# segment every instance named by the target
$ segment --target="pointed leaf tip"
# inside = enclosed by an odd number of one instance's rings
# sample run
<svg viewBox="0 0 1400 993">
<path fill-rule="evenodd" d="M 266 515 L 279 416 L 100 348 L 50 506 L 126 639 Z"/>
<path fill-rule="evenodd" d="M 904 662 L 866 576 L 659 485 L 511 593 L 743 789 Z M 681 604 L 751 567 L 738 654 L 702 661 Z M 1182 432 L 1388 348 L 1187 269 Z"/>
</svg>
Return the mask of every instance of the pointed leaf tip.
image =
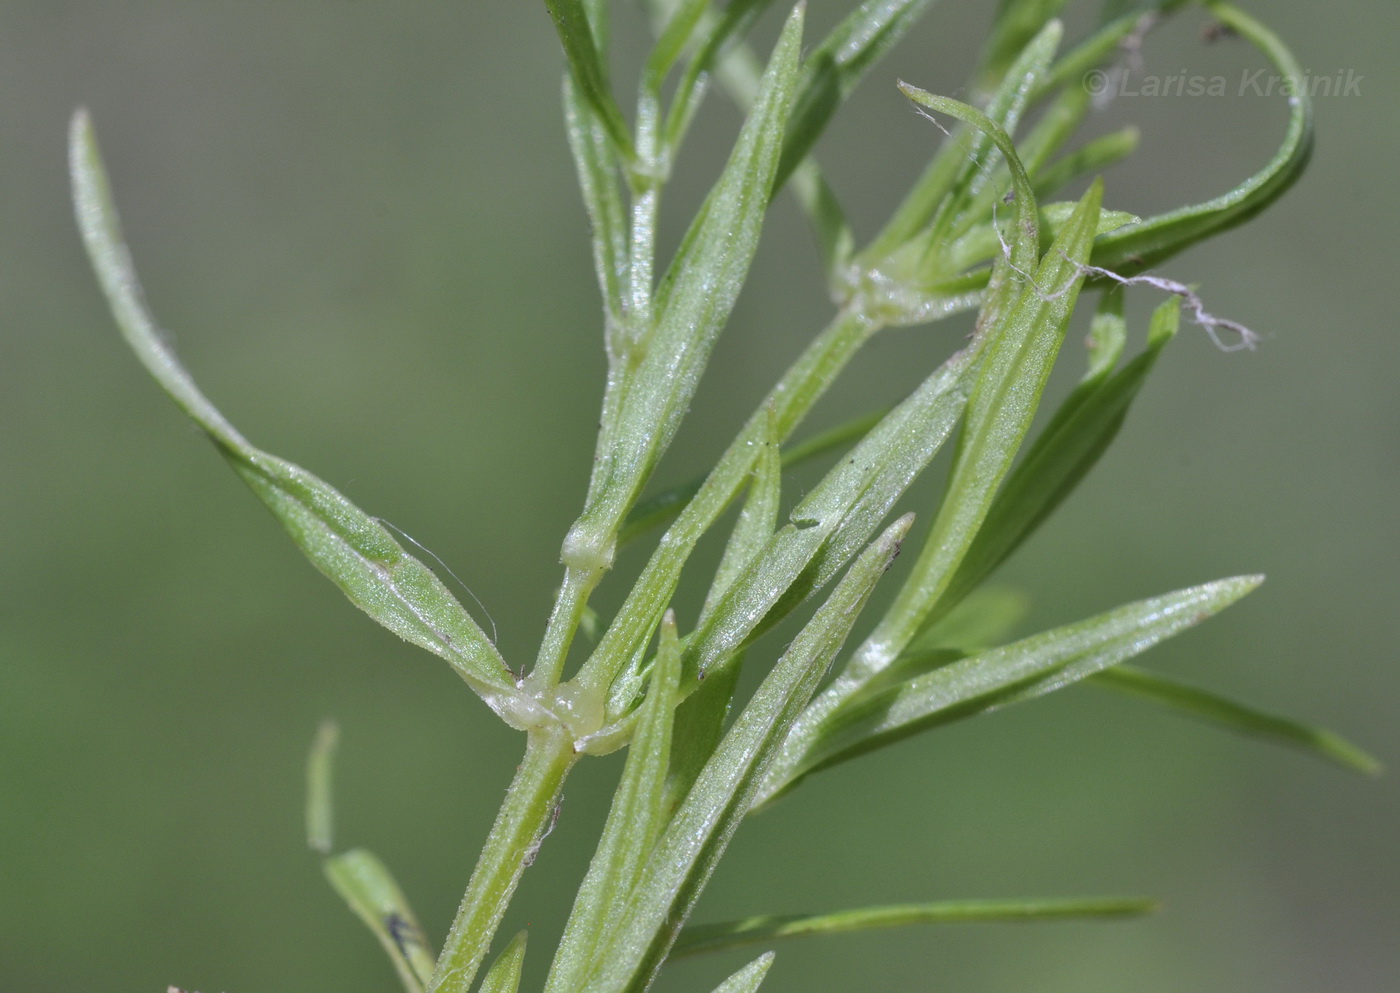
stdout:
<svg viewBox="0 0 1400 993">
<path fill-rule="evenodd" d="M 76 218 L 91 261 L 114 318 L 129 347 L 178 407 L 208 436 L 240 476 L 276 516 L 304 554 L 362 610 L 397 635 L 448 660 L 475 691 L 501 713 L 515 692 L 507 668 L 495 646 L 436 575 L 403 548 L 384 526 L 314 474 L 252 446 L 201 391 L 171 347 L 149 311 L 121 229 L 90 118 L 80 109 L 72 119 L 70 160 Z"/>
<path fill-rule="evenodd" d="M 712 993 L 753 993 L 760 987 L 776 955 L 771 951 L 764 954 L 737 972 L 715 989 Z"/>
<path fill-rule="evenodd" d="M 517 993 L 520 983 L 522 967 L 527 945 L 528 931 L 523 929 L 515 935 L 488 970 L 477 993 Z"/>
<path fill-rule="evenodd" d="M 1251 576 L 1217 581 L 1132 603 L 1091 618 L 943 665 L 886 688 L 872 682 L 869 691 L 852 695 L 820 721 L 795 737 L 764 783 L 757 802 L 765 803 L 793 786 L 807 774 L 883 746 L 923 730 L 1041 696 L 1114 666 L 1218 613 L 1257 587 L 1259 578 Z"/>
</svg>

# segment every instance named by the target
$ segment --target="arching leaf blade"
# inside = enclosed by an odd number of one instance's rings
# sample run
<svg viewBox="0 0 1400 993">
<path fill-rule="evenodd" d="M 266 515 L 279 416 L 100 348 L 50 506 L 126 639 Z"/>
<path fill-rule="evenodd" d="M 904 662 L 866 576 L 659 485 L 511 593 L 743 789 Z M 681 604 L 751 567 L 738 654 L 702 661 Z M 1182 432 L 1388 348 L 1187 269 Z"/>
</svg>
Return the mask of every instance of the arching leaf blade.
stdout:
<svg viewBox="0 0 1400 993">
<path fill-rule="evenodd" d="M 407 993 L 421 993 L 432 975 L 434 958 L 415 915 L 387 867 L 373 854 L 363 849 L 354 849 L 326 859 L 324 866 L 326 875 L 332 886 L 373 933 L 390 959 Z"/>
<path fill-rule="evenodd" d="M 210 438 L 240 476 L 268 506 L 311 562 L 338 586 L 353 603 L 395 634 L 446 659 L 470 686 L 499 711 L 513 691 L 507 668 L 493 644 L 452 594 L 423 563 L 406 552 L 379 521 L 363 512 L 335 489 L 306 470 L 253 447 L 200 391 L 148 313 L 120 226 L 91 122 L 84 111 L 74 116 L 70 136 L 71 167 L 76 213 L 87 250 L 123 336 L 144 366 L 192 421 Z"/>
</svg>

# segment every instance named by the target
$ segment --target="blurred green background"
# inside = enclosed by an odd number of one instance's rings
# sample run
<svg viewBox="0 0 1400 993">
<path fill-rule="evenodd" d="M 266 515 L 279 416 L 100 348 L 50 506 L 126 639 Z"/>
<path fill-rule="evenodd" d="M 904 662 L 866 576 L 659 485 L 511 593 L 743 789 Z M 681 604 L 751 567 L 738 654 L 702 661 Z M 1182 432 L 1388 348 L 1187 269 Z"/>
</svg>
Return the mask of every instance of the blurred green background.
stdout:
<svg viewBox="0 0 1400 993">
<path fill-rule="evenodd" d="M 559 121 L 557 44 L 541 3 L 10 0 L 0 11 L 0 419 L 0 518 L 5 524 L 0 663 L 0 990 L 383 991 L 395 983 L 377 948 L 330 892 L 301 840 L 302 755 L 322 716 L 340 719 L 339 843 L 369 845 L 394 866 L 433 936 L 441 938 L 521 746 L 441 664 L 375 627 L 303 563 L 279 529 L 128 356 L 96 293 L 66 203 L 64 131 L 74 105 L 92 108 L 150 300 L 206 391 L 255 442 L 309 467 L 440 554 L 487 605 L 512 663 L 530 657 L 558 576 L 557 545 L 583 495 L 603 366 L 587 236 Z M 1129 924 L 955 927 L 801 942 L 782 949 L 766 990 L 1386 992 L 1400 988 L 1400 794 L 1393 776 L 1373 781 L 1084 688 L 909 742 L 821 776 L 741 832 L 699 912 L 700 919 L 943 897 L 1150 894 L 1166 902 L 1159 918 Z M 1219 576 L 1262 570 L 1271 581 L 1236 609 L 1147 656 L 1153 666 L 1331 726 L 1400 766 L 1395 724 L 1400 393 L 1395 292 L 1396 7 L 1376 1 L 1339 7 L 1295 1 L 1254 4 L 1315 72 L 1361 74 L 1360 95 L 1318 101 L 1319 151 L 1303 182 L 1263 218 L 1168 263 L 1163 274 L 1201 282 L 1209 306 L 1267 334 L 1259 352 L 1225 355 L 1187 328 L 1141 399 L 1118 444 L 1072 502 L 997 577 L 1032 599 L 1028 630 Z M 943 4 L 866 83 L 819 149 L 863 236 L 872 233 L 940 138 L 894 93 L 895 78 L 959 96 L 994 4 Z M 776 207 L 753 276 L 661 481 L 701 469 L 827 312 L 802 218 L 787 198 Z M 1120 98 L 1095 127 L 1142 123 L 1142 153 L 1109 175 L 1109 204 L 1141 213 L 1223 191 L 1264 163 L 1282 132 L 1281 99 Z M 533 925 L 537 978 L 601 819 L 616 760 L 586 763 L 506 926 Z M 958 321 L 878 338 L 813 423 L 827 424 L 901 396 L 967 329 Z M 1242 46 L 1200 44 L 1201 14 L 1189 13 L 1149 41 L 1147 72 L 1238 73 L 1261 62 Z M 724 152 L 738 116 L 713 96 L 668 205 L 672 241 Z M 741 958 L 678 965 L 664 988 L 707 990 Z M 850 0 L 812 0 L 814 31 L 834 23 Z M 623 18 L 620 44 L 640 47 L 635 23 Z"/>
</svg>

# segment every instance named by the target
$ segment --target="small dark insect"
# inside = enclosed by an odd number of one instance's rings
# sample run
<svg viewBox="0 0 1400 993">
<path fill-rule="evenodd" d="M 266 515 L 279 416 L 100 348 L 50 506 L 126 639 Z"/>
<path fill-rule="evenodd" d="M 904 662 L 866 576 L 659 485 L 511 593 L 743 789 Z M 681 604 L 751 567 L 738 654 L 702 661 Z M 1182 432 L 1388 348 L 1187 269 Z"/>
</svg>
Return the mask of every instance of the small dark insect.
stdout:
<svg viewBox="0 0 1400 993">
<path fill-rule="evenodd" d="M 385 918 L 384 923 L 387 930 L 402 954 L 407 955 L 409 946 L 417 945 L 421 946 L 423 942 L 421 931 L 410 921 L 396 913 L 391 913 Z"/>
</svg>

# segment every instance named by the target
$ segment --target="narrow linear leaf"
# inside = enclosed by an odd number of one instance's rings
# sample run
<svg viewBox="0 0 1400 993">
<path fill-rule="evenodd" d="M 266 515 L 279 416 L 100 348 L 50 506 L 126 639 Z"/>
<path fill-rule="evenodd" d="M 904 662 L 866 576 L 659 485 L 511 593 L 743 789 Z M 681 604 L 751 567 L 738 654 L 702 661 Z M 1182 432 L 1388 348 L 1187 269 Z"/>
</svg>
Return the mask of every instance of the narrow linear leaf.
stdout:
<svg viewBox="0 0 1400 993">
<path fill-rule="evenodd" d="M 699 491 L 705 480 L 697 478 L 641 501 L 629 516 L 619 536 L 619 544 L 624 545 L 654 528 L 673 520 Z M 834 451 L 861 438 L 882 419 L 887 411 L 879 411 L 856 418 L 808 438 L 781 451 L 781 469 L 788 470 Z"/>
<path fill-rule="evenodd" d="M 666 784 L 666 811 L 674 811 L 689 792 L 706 764 L 710 760 L 723 737 L 725 722 L 732 706 L 743 662 L 742 652 L 732 664 L 724 667 L 701 682 L 697 688 L 678 705 L 673 733 L 672 761 Z"/>
<path fill-rule="evenodd" d="M 714 990 L 713 993 L 754 993 L 760 986 L 773 962 L 774 954 L 769 951 L 734 974 Z"/>
<path fill-rule="evenodd" d="M 1099 19 L 1100 27 L 1059 60 L 1041 80 L 1032 99 L 1037 99 L 1065 88 L 1082 89 L 1085 73 L 1122 58 L 1124 43 L 1134 36 L 1140 36 L 1157 22 L 1196 0 L 1150 0 L 1144 4 L 1125 0 L 1105 3 Z"/>
<path fill-rule="evenodd" d="M 1328 730 L 1311 726 L 1231 699 L 1208 690 L 1134 667 L 1117 666 L 1090 677 L 1092 684 L 1143 698 L 1235 732 L 1298 748 L 1351 770 L 1373 775 L 1383 771 L 1379 761 L 1363 750 Z"/>
<path fill-rule="evenodd" d="M 944 616 L 928 624 L 906 650 L 906 654 L 919 654 L 941 649 L 956 649 L 968 654 L 990 648 L 1007 641 L 1014 628 L 1023 621 L 1029 610 L 1029 599 L 1019 591 L 982 585 L 966 597 Z"/>
<path fill-rule="evenodd" d="M 611 16 L 609 0 L 581 0 L 593 37 L 596 49 L 601 63 L 606 67 L 611 47 Z"/>
<path fill-rule="evenodd" d="M 909 31 L 927 9 L 932 0 L 865 0 L 826 36 L 805 59 L 796 101 L 787 126 L 784 152 L 775 181 L 775 190 L 796 173 L 838 106 L 852 92 L 866 73 Z M 686 74 L 667 124 L 668 141 L 673 149 L 693 116 L 705 74 L 717 66 L 741 107 L 752 103 L 756 76 L 751 55 L 745 48 L 726 53 L 725 47 L 746 32 L 749 25 L 771 0 L 736 0 L 727 5 L 723 16 L 713 18 L 710 35 Z M 828 187 L 814 167 L 801 180 L 800 199 L 821 230 L 845 230 L 844 223 L 832 227 L 838 210 Z"/>
<path fill-rule="evenodd" d="M 1034 182 L 1038 194 L 1044 196 L 1052 195 L 1083 176 L 1098 174 L 1131 155 L 1137 149 L 1140 139 L 1140 132 L 1134 127 L 1128 127 L 1094 139 L 1046 167 L 1035 175 Z"/>
<path fill-rule="evenodd" d="M 528 935 L 528 931 L 522 930 L 515 935 L 488 970 L 477 993 L 517 993 L 519 988 Z"/>
<path fill-rule="evenodd" d="M 897 249 L 915 239 L 923 228 L 940 225 L 939 218 L 946 218 L 945 225 L 957 216 L 963 203 L 989 182 L 999 164 L 993 152 L 995 145 L 988 132 L 976 127 L 953 131 L 877 237 L 859 256 L 862 268 L 879 269 Z M 1014 134 L 1033 90 L 1049 66 L 1062 34 L 1057 24 L 1048 24 L 1024 49 L 985 109 L 984 116 L 1007 134 Z M 966 120 L 963 114 L 940 108 L 961 120 Z M 937 238 L 942 239 L 946 229 L 939 226 Z"/>
<path fill-rule="evenodd" d="M 364 849 L 355 849 L 327 859 L 324 864 L 326 875 L 332 886 L 376 937 L 394 965 L 395 970 L 408 993 L 421 993 L 433 972 L 433 957 L 418 921 L 390 872 L 377 857 Z"/>
<path fill-rule="evenodd" d="M 923 730 L 1043 695 L 1117 664 L 1219 612 L 1257 587 L 1261 577 L 1240 577 L 1210 583 L 1142 601 L 946 665 L 894 687 L 848 699 L 804 738 L 805 748 L 797 755 L 786 749 L 781 764 L 774 764 L 757 797 L 762 804 L 794 785 L 804 775 L 886 745 Z"/>
<path fill-rule="evenodd" d="M 82 110 L 73 119 L 71 131 L 71 169 L 77 218 L 90 257 L 123 336 L 146 368 L 185 413 L 210 438 L 240 476 L 266 504 L 312 563 L 341 588 L 353 603 L 395 634 L 446 659 L 470 686 L 500 713 L 514 692 L 507 669 L 495 647 L 450 592 L 424 564 L 406 552 L 379 521 L 364 513 L 336 490 L 304 469 L 254 448 L 205 397 L 182 366 L 145 308 L 140 287 L 123 238 L 90 120 Z"/>
<path fill-rule="evenodd" d="M 584 750 L 603 754 L 626 743 L 629 717 L 638 703 L 645 676 L 645 648 L 679 582 L 681 570 L 698 541 L 742 487 L 770 417 L 778 437 L 787 438 L 850 359 L 881 325 L 857 313 L 843 311 L 799 356 L 719 460 L 700 490 L 666 533 L 601 641 L 576 678 L 608 689 L 606 727 L 580 744 Z M 843 491 L 850 504 L 865 490 L 888 492 L 900 472 L 917 472 L 951 430 L 966 400 L 966 368 L 971 358 L 964 350 L 935 372 L 893 420 L 883 418 L 883 438 L 857 458 L 853 451 L 842 462 L 839 480 L 828 479 L 823 503 L 833 502 Z M 774 596 L 791 587 L 825 542 L 821 532 L 794 536 L 786 526 L 776 537 L 787 545 L 782 584 L 768 589 Z M 731 616 L 732 627 L 721 633 L 734 643 L 717 648 L 719 654 L 729 659 L 762 618 L 758 613 L 748 620 Z M 885 447 L 907 454 L 919 453 L 912 463 L 893 464 Z M 810 532 L 807 513 L 791 515 L 803 524 L 790 530 Z M 878 519 L 868 503 L 856 526 Z M 816 588 L 811 575 L 797 595 L 802 597 Z M 683 693 L 688 695 L 696 684 L 683 680 Z M 903 431 L 906 444 L 894 437 Z M 725 597 L 738 595 L 732 586 Z M 838 514 L 828 513 L 839 526 Z M 734 586 L 747 582 L 742 575 Z M 884 486 L 871 487 L 882 478 Z M 688 644 L 697 644 L 693 633 Z"/>
<path fill-rule="evenodd" d="M 793 510 L 791 526 L 780 531 L 749 573 L 737 581 L 686 650 L 687 670 L 704 674 L 738 648 L 762 624 L 770 626 L 834 574 L 869 537 L 897 499 L 937 451 L 963 410 L 964 371 L 979 357 L 982 339 L 955 357 L 890 414 Z M 1018 164 L 1009 136 L 974 108 L 901 84 L 904 93 L 920 105 L 967 120 L 988 133 L 1006 155 L 1017 181 L 1016 225 L 1010 259 L 1032 263 L 1038 249 L 1037 211 L 1028 178 Z M 1075 248 L 1068 240 L 1057 245 L 1062 250 Z"/>
<path fill-rule="evenodd" d="M 894 502 L 929 461 L 950 434 L 965 406 L 975 348 L 955 354 L 860 442 L 789 515 L 791 523 L 778 531 L 758 559 L 731 585 L 704 625 L 687 639 L 683 693 L 690 694 L 700 673 L 710 674 L 731 663 L 742 646 L 766 621 L 770 626 L 822 585 L 853 551 L 852 545 L 872 533 Z M 777 435 L 785 437 L 876 325 L 855 315 L 840 315 L 795 363 L 769 397 L 770 404 L 753 416 L 664 539 L 596 650 L 581 670 L 578 678 L 608 687 L 608 726 L 582 747 L 604 752 L 625 741 L 625 725 L 645 677 L 643 648 L 691 550 L 742 484 L 767 418 L 773 417 Z"/>
<path fill-rule="evenodd" d="M 610 90 L 585 8 L 581 0 L 545 0 L 565 53 L 571 76 L 584 100 L 590 105 L 599 122 L 622 157 L 631 160 L 633 153 L 630 135 L 619 108 Z"/>
<path fill-rule="evenodd" d="M 333 799 L 332 780 L 334 759 L 339 737 L 339 730 L 335 721 L 325 720 L 320 724 L 308 757 L 306 774 L 307 782 L 306 825 L 308 847 L 313 851 L 328 856 L 333 849 Z"/>
<path fill-rule="evenodd" d="M 648 57 L 643 76 L 649 80 L 648 85 L 658 88 L 660 83 L 676 64 L 694 38 L 709 8 L 709 0 L 680 0 L 671 7 L 664 26 L 658 34 L 656 43 Z"/>
<path fill-rule="evenodd" d="M 1128 275 L 1148 269 L 1196 242 L 1247 221 L 1271 204 L 1292 186 L 1307 165 L 1313 145 L 1312 101 L 1306 86 L 1296 86 L 1287 93 L 1290 117 L 1282 144 L 1271 161 L 1263 169 L 1226 194 L 1203 203 L 1175 210 L 1106 236 L 1095 247 L 1092 264 Z M 1227 3 L 1205 0 L 1205 6 L 1219 21 L 1260 48 L 1283 78 L 1301 80 L 1306 75 L 1286 46 L 1262 24 Z"/>
<path fill-rule="evenodd" d="M 843 310 L 813 339 L 778 381 L 719 459 L 698 492 L 686 505 L 662 538 L 601 641 L 580 670 L 577 679 L 594 686 L 607 688 L 606 725 L 598 734 L 579 742 L 582 749 L 602 755 L 626 743 L 631 712 L 638 705 L 646 658 L 644 651 L 679 583 L 681 572 L 701 537 L 712 527 L 749 478 L 754 456 L 771 417 L 778 438 L 786 441 L 851 358 L 881 325 L 861 314 Z"/>
<path fill-rule="evenodd" d="M 718 77 L 738 105 L 747 112 L 756 98 L 761 67 L 751 51 L 736 39 L 743 36 L 752 20 L 772 0 L 736 0 L 726 7 L 723 17 L 713 17 L 714 32 L 688 70 L 667 119 L 666 132 L 668 146 L 674 152 L 691 120 L 709 70 L 714 68 Z M 814 228 L 828 281 L 835 290 L 854 246 L 854 236 L 837 199 L 814 160 L 808 157 L 789 169 L 781 163 L 774 192 L 783 185 L 784 177 L 790 178 L 798 201 Z M 722 44 L 735 42 L 723 51 Z"/>
<path fill-rule="evenodd" d="M 674 617 L 669 610 L 660 628 L 658 652 L 650 690 L 643 705 L 627 759 L 599 844 L 576 898 L 546 984 L 546 993 L 567 993 L 578 988 L 610 934 L 620 904 L 635 885 L 642 866 L 665 822 L 666 787 L 680 670 L 680 651 Z"/>
<path fill-rule="evenodd" d="M 855 250 L 855 234 L 834 192 L 810 157 L 796 166 L 792 175 L 793 189 L 804 212 L 809 219 L 816 237 L 818 250 L 829 288 L 834 298 L 841 299 L 849 262 Z"/>
<path fill-rule="evenodd" d="M 729 588 L 706 620 L 689 638 L 684 655 L 686 677 L 708 675 L 725 664 L 756 632 L 765 631 L 822 586 L 870 535 L 951 434 L 967 403 L 969 368 L 977 353 L 969 348 L 951 358 L 895 409 L 790 512 L 789 523 L 775 534 L 761 554 Z"/>
<path fill-rule="evenodd" d="M 842 447 L 849 443 L 858 441 L 880 422 L 889 410 L 885 409 L 863 415 L 821 432 L 792 445 L 783 454 L 782 469 L 790 469 Z"/>
<path fill-rule="evenodd" d="M 865 73 L 895 45 L 921 17 L 932 0 L 865 0 L 840 23 L 808 56 L 804 63 L 802 81 L 787 129 L 783 154 L 775 182 L 779 187 L 808 154 L 838 108 L 855 88 Z"/>
<path fill-rule="evenodd" d="M 1148 349 L 1105 382 L 1091 369 L 1090 378 L 1068 398 L 1007 480 L 934 613 L 951 608 L 1017 549 L 1048 518 L 1090 472 L 1121 429 L 1131 405 L 1153 368 L 1165 344 L 1175 335 L 1179 322 L 1180 299 L 1171 297 L 1154 314 Z M 1114 335 L 1106 326 L 1107 318 L 1101 315 L 1100 331 Z"/>
<path fill-rule="evenodd" d="M 873 293 L 872 305 L 890 313 L 889 322 L 910 327 L 982 304 L 978 327 L 997 324 L 1019 295 L 1022 283 L 1011 276 L 1035 268 L 1041 239 L 1035 193 L 1003 121 L 1013 126 L 1029 86 L 1048 63 L 1062 31 L 1054 21 L 1028 47 L 1016 75 L 1024 83 L 994 100 L 987 115 L 962 102 L 931 94 L 901 81 L 898 88 L 949 138 L 939 155 L 876 243 L 864 253 L 862 264 L 872 267 L 859 281 L 862 293 Z M 958 240 L 989 215 L 997 222 L 996 204 L 1004 198 L 1014 203 L 1015 222 L 1011 225 L 1009 242 L 999 229 L 988 225 L 985 253 L 966 257 L 967 246 Z M 971 127 L 970 133 L 949 133 L 930 111 L 950 116 Z M 1011 191 L 997 188 L 994 180 L 1003 163 L 1011 176 Z M 996 264 L 967 274 L 962 270 L 991 256 Z M 907 240 L 891 243 L 893 231 L 909 228 Z M 956 153 L 956 164 L 944 171 L 939 160 Z M 926 220 L 928 224 L 916 234 L 911 226 Z"/>
<path fill-rule="evenodd" d="M 754 560 L 775 531 L 780 507 L 782 465 L 779 453 L 779 445 L 770 415 L 766 423 L 766 428 L 754 469 L 748 497 L 732 532 L 702 609 L 700 624 L 704 622 L 718 600 L 743 570 Z"/>
<path fill-rule="evenodd" d="M 734 57 L 736 50 L 743 50 L 749 61 L 756 61 L 740 43 L 755 22 L 772 4 L 773 0 L 731 0 L 719 14 L 711 7 L 701 19 L 702 37 L 678 84 L 664 124 L 664 143 L 673 155 L 680 146 L 707 89 L 711 73 Z M 756 96 L 761 68 L 754 68 L 741 105 L 745 111 L 750 109 Z M 653 10 L 653 18 L 669 5 L 658 0 L 645 0 L 646 5 Z"/>
<path fill-rule="evenodd" d="M 579 547 L 595 547 L 604 535 L 610 543 L 686 412 L 719 331 L 728 318 L 757 247 L 782 140 L 782 128 L 793 98 L 802 28 L 802 7 L 796 8 L 779 39 L 754 108 L 745 123 L 728 164 L 696 216 L 655 296 L 657 324 L 623 401 L 616 430 L 610 434 L 615 450 L 600 453 L 600 465 L 606 474 L 597 487 L 597 496 L 575 526 Z"/>
<path fill-rule="evenodd" d="M 1001 0 L 993 22 L 994 28 L 985 48 L 977 75 L 981 89 L 991 89 L 1000 84 L 1011 70 L 1015 60 L 1029 42 L 1053 19 L 1057 17 L 1068 0 Z"/>
<path fill-rule="evenodd" d="M 595 268 L 605 307 L 606 332 L 610 356 L 616 357 L 620 349 L 616 341 L 622 331 L 627 250 L 626 222 L 617 180 L 620 164 L 605 132 L 591 108 L 581 96 L 574 81 L 566 76 L 563 89 L 566 129 L 586 212 L 589 219 Z"/>
<path fill-rule="evenodd" d="M 952 116 L 975 128 L 979 134 L 979 140 L 999 150 L 1010 170 L 1016 207 L 1016 220 L 1007 254 L 1010 265 L 1025 271 L 1033 267 L 1039 254 L 1038 204 L 1029 177 L 1020 161 L 1009 133 L 990 117 L 964 103 L 929 93 L 905 83 L 900 83 L 901 92 L 918 106 Z M 986 166 L 974 160 L 970 165 Z M 969 192 L 973 192 L 969 179 Z"/>
<path fill-rule="evenodd" d="M 1080 267 L 1093 241 L 1101 199 L 1101 186 L 1094 184 L 1032 277 L 1026 268 L 1015 273 L 1026 285 L 1015 305 L 989 333 L 990 341 L 969 402 L 967 418 L 939 511 L 919 557 L 893 605 L 810 715 L 803 716 L 803 727 L 812 726 L 900 654 L 926 622 L 975 539 L 1033 419 L 1048 376 L 1061 345 L 1083 276 Z"/>
<path fill-rule="evenodd" d="M 1019 154 L 1028 173 L 1038 184 L 1040 174 L 1052 156 L 1068 142 L 1088 115 L 1092 99 L 1084 86 L 1069 87 L 1047 108 L 1028 135 L 1018 143 Z"/>
<path fill-rule="evenodd" d="M 929 621 L 983 523 L 995 495 L 1031 423 L 1051 367 L 1058 352 L 1083 277 L 1081 266 L 1094 238 L 1102 191 L 1096 182 L 1034 273 L 1015 265 L 1006 285 L 1006 301 L 988 303 L 995 311 L 984 331 L 986 354 L 978 370 L 963 431 L 942 504 L 919 557 L 891 607 L 834 680 L 800 718 L 775 767 L 774 777 L 783 778 L 813 746 L 819 726 L 895 661 Z M 1027 180 L 1016 162 L 1014 148 L 1006 148 L 1007 158 L 1023 189 Z M 1031 215 L 1035 210 L 1033 196 L 1017 206 Z M 1018 221 L 1019 238 L 1033 238 L 1024 221 Z M 944 109 L 948 101 L 935 97 L 934 109 Z M 968 115 L 981 128 L 991 122 Z M 1003 131 L 997 141 L 1010 144 Z"/>
<path fill-rule="evenodd" d="M 951 186 L 953 215 L 961 209 L 960 203 L 983 190 L 999 167 L 1010 167 L 1014 181 L 1016 166 L 1009 157 L 999 164 L 993 150 L 995 146 L 1005 156 L 1006 143 L 997 130 L 1008 136 L 1015 134 L 1036 88 L 1047 72 L 1063 38 L 1063 24 L 1053 17 L 1046 17 L 1039 22 L 1035 30 L 1023 35 L 1024 43 L 1017 46 L 1015 57 L 986 105 L 985 116 L 997 126 L 992 129 L 950 109 L 945 111 L 974 126 L 976 130 L 972 137 L 971 153 L 962 165 L 959 178 Z"/>
<path fill-rule="evenodd" d="M 766 915 L 721 923 L 687 926 L 681 933 L 672 952 L 672 958 L 726 950 L 761 943 L 813 935 L 827 935 L 923 924 L 1049 921 L 1071 919 L 1111 919 L 1135 917 L 1155 912 L 1157 904 L 1150 899 L 1095 899 L 947 901 L 856 909 L 821 915 Z"/>
<path fill-rule="evenodd" d="M 1041 183 L 1040 176 L 1051 156 L 1069 140 L 1088 114 L 1092 102 L 1085 86 L 1067 87 L 1042 114 L 1028 135 L 1017 143 L 1018 155 L 1026 171 L 1035 181 L 1038 197 L 1047 193 Z M 1007 171 L 1004 163 L 997 166 L 994 180 L 984 184 L 980 192 L 962 212 L 962 221 L 951 230 L 952 237 L 960 237 L 969 226 L 995 212 L 996 200 L 1006 188 Z M 1034 67 L 1042 74 L 1050 70 L 1038 61 Z M 1012 77 L 1026 70 L 1018 65 Z M 1042 75 L 1029 85 L 1038 85 Z"/>
<path fill-rule="evenodd" d="M 1126 347 L 1127 329 L 1124 313 L 1125 292 L 1121 285 L 1103 291 L 1090 326 L 1088 338 L 1089 362 L 1087 371 L 1072 395 L 1086 395 L 1110 376 L 1118 364 Z M 1158 309 L 1152 320 L 1155 331 L 1159 321 L 1169 325 L 1164 334 L 1157 335 L 1149 334 L 1149 348 L 1159 349 L 1177 333 L 1179 322 L 1179 304 L 1174 310 L 1169 303 Z M 1055 415 L 1057 420 L 1075 409 L 1072 402 L 1063 406 Z M 1056 425 L 1052 419 L 1051 429 Z"/>
<path fill-rule="evenodd" d="M 751 802 L 752 793 L 793 720 L 815 690 L 881 575 L 886 571 L 913 519 L 901 518 L 863 553 L 785 652 L 733 724 L 657 844 L 622 911 L 608 946 L 599 950 L 596 969 L 583 989 L 588 993 L 614 993 L 645 988 L 655 974 Z"/>
</svg>

